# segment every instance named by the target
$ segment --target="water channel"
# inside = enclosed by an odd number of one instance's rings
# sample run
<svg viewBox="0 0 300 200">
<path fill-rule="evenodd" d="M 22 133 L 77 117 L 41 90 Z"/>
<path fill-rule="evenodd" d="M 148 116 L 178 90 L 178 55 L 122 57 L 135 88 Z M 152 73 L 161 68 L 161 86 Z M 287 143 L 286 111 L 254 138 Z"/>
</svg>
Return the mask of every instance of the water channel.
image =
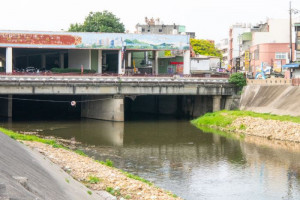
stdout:
<svg viewBox="0 0 300 200">
<path fill-rule="evenodd" d="M 191 125 L 188 120 L 165 119 L 155 118 L 157 119 L 135 119 L 122 123 L 94 120 L 81 119 L 62 121 L 17 120 L 11 121 L 1 121 L 0 126 L 19 131 L 36 132 L 43 135 L 60 137 L 68 139 L 73 138 L 82 143 L 80 147 L 83 151 L 99 160 L 109 159 L 114 161 L 116 167 L 140 176 L 153 182 L 158 186 L 170 191 L 185 199 L 193 200 L 204 199 L 222 200 L 227 199 L 300 199 L 300 145 L 281 142 L 276 142 L 259 138 L 236 139 L 215 134 L 203 132 Z"/>
</svg>

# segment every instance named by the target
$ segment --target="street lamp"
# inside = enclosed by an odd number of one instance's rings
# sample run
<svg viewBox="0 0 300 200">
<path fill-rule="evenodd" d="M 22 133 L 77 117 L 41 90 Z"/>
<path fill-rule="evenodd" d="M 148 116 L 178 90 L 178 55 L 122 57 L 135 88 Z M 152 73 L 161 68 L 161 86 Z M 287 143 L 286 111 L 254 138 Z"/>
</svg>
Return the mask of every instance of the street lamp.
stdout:
<svg viewBox="0 0 300 200">
<path fill-rule="evenodd" d="M 295 14 L 299 13 L 300 11 L 300 10 L 294 9 L 291 8 L 291 0 L 290 2 L 290 7 L 289 11 L 290 19 L 290 64 L 293 60 L 293 58 L 292 54 L 293 56 L 292 47 L 292 13 Z"/>
</svg>

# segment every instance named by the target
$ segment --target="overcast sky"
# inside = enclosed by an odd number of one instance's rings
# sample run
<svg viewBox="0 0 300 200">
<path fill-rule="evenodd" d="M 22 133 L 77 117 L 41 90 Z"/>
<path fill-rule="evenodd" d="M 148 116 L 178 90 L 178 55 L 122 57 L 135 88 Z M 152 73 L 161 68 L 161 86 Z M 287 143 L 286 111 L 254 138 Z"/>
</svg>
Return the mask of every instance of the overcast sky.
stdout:
<svg viewBox="0 0 300 200">
<path fill-rule="evenodd" d="M 67 30 L 70 24 L 78 22 L 82 23 L 90 11 L 100 11 L 107 10 L 112 12 L 121 19 L 128 31 L 133 32 L 137 23 L 144 23 L 144 18 L 158 17 L 166 24 L 172 24 L 174 23 L 186 26 L 186 31 L 195 32 L 198 39 L 211 39 L 218 42 L 220 39 L 228 37 L 229 26 L 237 22 L 255 24 L 264 21 L 268 18 L 289 18 L 289 0 L 152 0 L 148 1 L 140 0 L 48 0 L 1 0 L 0 25 L 0 30 L 42 30 L 55 31 L 63 29 Z M 292 0 L 292 7 L 300 10 L 300 0 Z M 293 16 L 300 18 L 300 13 Z"/>
</svg>

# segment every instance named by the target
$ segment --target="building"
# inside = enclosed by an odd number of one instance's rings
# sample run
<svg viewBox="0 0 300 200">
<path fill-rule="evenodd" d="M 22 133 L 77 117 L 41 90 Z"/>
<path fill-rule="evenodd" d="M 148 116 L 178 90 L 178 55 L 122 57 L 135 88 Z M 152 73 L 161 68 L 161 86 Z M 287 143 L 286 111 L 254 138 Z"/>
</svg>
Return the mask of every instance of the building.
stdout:
<svg viewBox="0 0 300 200">
<path fill-rule="evenodd" d="M 190 38 L 195 38 L 195 32 L 186 32 L 186 27 L 183 25 L 178 25 L 174 23 L 175 24 L 170 25 L 166 25 L 161 22 L 159 18 L 155 19 L 154 18 L 148 19 L 146 16 L 145 21 L 146 24 L 137 24 L 136 27 L 136 33 L 141 34 L 169 34 L 176 35 L 178 34 L 189 35 L 192 37 Z"/>
<path fill-rule="evenodd" d="M 250 71 L 255 75 L 258 70 L 262 67 L 266 67 L 268 66 L 272 68 L 276 72 L 281 72 L 282 66 L 290 62 L 289 57 L 290 59 L 290 23 L 289 19 L 268 19 L 266 23 L 257 25 L 251 29 L 252 35 L 251 46 L 249 50 L 250 52 Z M 294 54 L 295 46 L 296 45 L 292 44 L 292 53 Z M 295 36 L 294 32 L 292 35 Z"/>
<path fill-rule="evenodd" d="M 235 70 L 239 70 L 240 68 L 240 64 L 239 60 L 241 55 L 240 40 L 241 35 L 246 32 L 250 32 L 250 24 L 246 25 L 247 24 L 234 24 L 236 25 L 232 25 L 229 30 L 229 43 L 228 60 L 229 68 L 234 68 Z"/>
<path fill-rule="evenodd" d="M 153 55 L 151 69 L 151 74 L 158 75 L 159 69 L 158 56 L 159 52 L 172 51 L 179 51 L 184 55 L 183 60 L 183 74 L 190 74 L 190 45 L 189 36 L 183 35 L 164 36 L 156 34 L 144 34 L 104 33 L 57 32 L 14 31 L 0 30 L 0 58 L 1 62 L 0 69 L 7 73 L 11 73 L 18 68 L 25 68 L 31 66 L 41 69 L 44 68 L 49 69 L 55 67 L 74 69 L 87 69 L 96 71 L 98 73 L 118 74 L 120 75 L 125 74 L 127 70 L 133 69 L 134 65 L 134 61 L 132 57 L 133 52 L 147 52 L 151 51 Z"/>
<path fill-rule="evenodd" d="M 228 61 L 229 55 L 229 43 L 228 38 L 227 38 L 220 40 L 220 43 L 216 44 L 216 46 L 221 52 L 223 56 L 223 61 L 222 59 L 221 67 L 226 69 L 228 68 L 229 60 Z"/>
</svg>

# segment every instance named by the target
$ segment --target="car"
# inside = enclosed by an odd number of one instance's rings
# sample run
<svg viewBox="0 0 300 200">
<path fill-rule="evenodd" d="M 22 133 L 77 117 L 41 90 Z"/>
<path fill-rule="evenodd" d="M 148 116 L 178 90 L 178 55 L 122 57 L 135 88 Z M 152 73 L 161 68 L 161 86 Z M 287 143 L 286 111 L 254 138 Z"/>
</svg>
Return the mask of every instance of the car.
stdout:
<svg viewBox="0 0 300 200">
<path fill-rule="evenodd" d="M 35 67 L 34 67 L 28 66 L 30 67 L 26 67 L 25 71 L 28 72 L 33 73 L 37 71 Z"/>
</svg>

